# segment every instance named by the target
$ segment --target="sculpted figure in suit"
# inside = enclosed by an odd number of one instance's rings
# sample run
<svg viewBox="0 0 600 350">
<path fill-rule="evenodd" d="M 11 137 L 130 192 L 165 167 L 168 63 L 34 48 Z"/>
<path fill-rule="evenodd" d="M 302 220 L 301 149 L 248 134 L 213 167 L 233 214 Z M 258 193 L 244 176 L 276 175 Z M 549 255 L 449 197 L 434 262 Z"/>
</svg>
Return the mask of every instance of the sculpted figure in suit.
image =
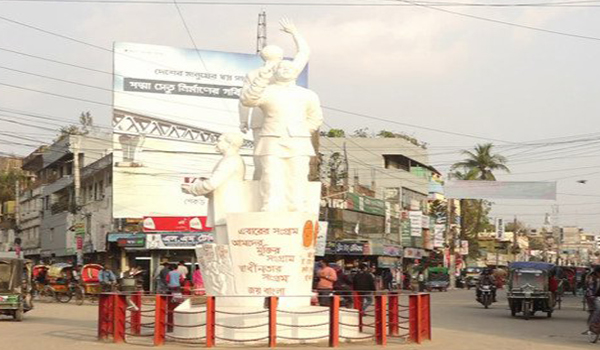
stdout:
<svg viewBox="0 0 600 350">
<path fill-rule="evenodd" d="M 262 199 L 261 211 L 306 211 L 305 195 L 308 182 L 309 164 L 310 157 L 316 154 L 311 142 L 311 132 L 317 131 L 323 120 L 322 112 L 318 96 L 313 91 L 297 86 L 295 81 L 299 73 L 293 62 L 284 60 L 275 66 L 267 64 L 259 71 L 250 88 L 243 92 L 240 100 L 245 106 L 261 108 L 264 118 L 259 141 L 255 146 L 254 155 L 260 158 L 262 169 L 260 184 L 260 191 Z"/>
<path fill-rule="evenodd" d="M 243 138 L 241 134 L 231 133 L 227 133 L 220 136 L 216 147 L 218 152 L 223 154 L 223 158 L 218 162 L 214 168 L 210 178 L 202 178 L 198 181 L 192 184 L 183 184 L 181 188 L 183 192 L 197 196 L 208 196 L 209 202 L 207 225 L 214 228 L 216 235 L 215 239 L 217 244 L 227 244 L 227 237 L 225 217 L 227 212 L 244 212 L 243 203 L 239 198 L 242 189 L 245 173 L 245 165 L 242 158 L 238 152 L 243 143 Z"/>
<path fill-rule="evenodd" d="M 297 51 L 293 63 L 298 74 L 302 72 L 308 62 L 310 51 L 307 43 L 297 30 L 294 24 L 286 18 L 279 21 L 283 31 L 291 35 L 295 43 Z M 241 133 L 247 133 L 249 128 L 252 130 L 253 139 L 256 145 L 260 138 L 260 130 L 263 124 L 264 117 L 261 108 L 251 108 L 246 106 L 240 102 L 239 107 L 240 127 Z M 260 55 L 266 65 L 275 66 L 281 62 L 283 58 L 283 51 L 280 47 L 273 45 L 267 45 L 261 50 Z M 258 77 L 260 69 L 256 69 L 247 74 L 244 84 L 243 91 L 250 89 L 252 83 Z M 260 176 L 262 172 L 260 161 L 260 157 L 256 156 L 254 159 L 254 171 L 253 180 L 260 180 Z M 268 84 L 273 83 L 274 79 L 271 79 Z"/>
</svg>

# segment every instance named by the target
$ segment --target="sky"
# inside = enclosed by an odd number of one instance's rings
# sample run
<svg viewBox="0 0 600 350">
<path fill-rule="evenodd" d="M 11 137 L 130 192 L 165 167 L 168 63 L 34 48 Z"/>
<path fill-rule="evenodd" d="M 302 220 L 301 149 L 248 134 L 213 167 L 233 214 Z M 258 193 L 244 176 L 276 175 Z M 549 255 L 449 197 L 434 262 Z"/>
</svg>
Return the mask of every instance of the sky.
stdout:
<svg viewBox="0 0 600 350">
<path fill-rule="evenodd" d="M 431 164 L 444 173 L 462 157 L 460 150 L 473 148 L 477 143 L 493 142 L 496 151 L 508 157 L 511 174 L 497 173 L 498 180 L 525 181 L 558 181 L 558 201 L 496 201 L 491 215 L 511 220 L 515 217 L 533 226 L 540 226 L 553 205 L 558 205 L 557 225 L 578 225 L 591 232 L 600 232 L 600 71 L 597 67 L 600 56 L 600 1 L 580 2 L 564 6 L 454 6 L 458 3 L 476 5 L 499 4 L 493 0 L 430 2 L 395 1 L 313 0 L 300 7 L 289 0 L 270 5 L 268 1 L 219 1 L 202 4 L 200 0 L 186 0 L 178 5 L 199 49 L 248 53 L 255 52 L 257 15 L 263 8 L 267 13 L 268 41 L 283 47 L 288 55 L 294 54 L 290 37 L 279 30 L 278 19 L 286 15 L 293 20 L 311 47 L 309 87 L 318 93 L 325 108 L 326 128 L 340 128 L 350 131 L 366 127 L 373 133 L 383 129 L 406 133 L 428 144 Z M 99 126 L 109 127 L 112 101 L 112 46 L 114 41 L 122 41 L 190 48 L 194 46 L 173 3 L 168 1 L 159 3 L 45 2 L 0 0 L 0 153 L 26 155 L 41 143 L 51 141 L 58 126 L 75 121 L 81 111 L 90 111 Z M 504 0 L 503 4 L 552 3 L 544 0 Z M 37 59 L 30 55 L 90 68 L 94 71 Z M 33 74 L 77 82 L 88 87 L 47 79 Z M 14 114 L 7 110 L 52 117 L 47 119 Z"/>
</svg>

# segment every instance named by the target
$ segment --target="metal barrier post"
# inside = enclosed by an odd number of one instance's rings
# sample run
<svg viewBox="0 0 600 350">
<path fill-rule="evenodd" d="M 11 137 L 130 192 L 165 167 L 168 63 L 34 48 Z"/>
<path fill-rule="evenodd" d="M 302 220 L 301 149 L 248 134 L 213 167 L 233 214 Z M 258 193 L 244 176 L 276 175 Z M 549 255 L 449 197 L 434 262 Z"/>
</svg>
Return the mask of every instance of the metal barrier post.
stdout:
<svg viewBox="0 0 600 350">
<path fill-rule="evenodd" d="M 409 340 L 412 342 L 418 342 L 418 314 L 417 310 L 418 304 L 418 295 L 409 295 Z"/>
<path fill-rule="evenodd" d="M 269 312 L 269 347 L 276 347 L 277 339 L 277 313 L 278 297 L 271 296 L 268 298 Z"/>
<path fill-rule="evenodd" d="M 167 297 L 167 332 L 173 332 L 174 324 L 174 310 L 177 305 L 174 301 L 174 297 L 171 295 Z"/>
<path fill-rule="evenodd" d="M 216 322 L 215 315 L 216 315 L 215 308 L 215 297 L 211 296 L 207 296 L 206 301 L 206 347 L 209 348 L 213 347 L 215 344 L 215 320 Z"/>
<path fill-rule="evenodd" d="M 142 296 L 140 291 L 139 291 L 132 295 L 131 294 L 130 300 L 133 305 L 138 309 L 136 310 L 132 310 L 130 314 L 130 325 L 132 334 L 137 335 L 141 334 L 141 320 L 142 316 L 141 312 L 142 302 L 141 304 Z"/>
<path fill-rule="evenodd" d="M 430 294 L 425 294 L 424 293 L 422 302 L 424 310 L 423 311 L 423 325 L 425 336 L 426 334 L 426 339 L 430 340 L 432 339 L 431 328 L 431 317 L 430 298 Z"/>
<path fill-rule="evenodd" d="M 340 295 L 333 295 L 330 306 L 329 333 L 329 347 L 339 347 L 339 317 L 340 299 Z"/>
<path fill-rule="evenodd" d="M 386 325 L 387 317 L 387 296 L 383 295 L 377 295 L 375 302 L 376 305 L 375 310 L 375 327 L 376 341 L 378 345 L 386 346 L 387 342 L 387 329 Z"/>
<path fill-rule="evenodd" d="M 127 300 L 125 295 L 117 294 L 113 295 L 114 300 L 113 305 L 114 309 L 113 324 L 113 343 L 122 343 L 125 341 L 126 319 Z"/>
<path fill-rule="evenodd" d="M 421 343 L 422 339 L 422 295 L 418 293 L 416 300 L 417 300 L 416 311 L 416 341 L 419 345 Z"/>
<path fill-rule="evenodd" d="M 358 328 L 359 332 L 363 332 L 363 316 L 362 303 L 362 299 L 358 292 L 354 291 L 353 290 L 354 308 L 359 311 L 358 312 L 358 321 L 359 325 Z"/>
<path fill-rule="evenodd" d="M 98 339 L 103 340 L 107 339 L 113 332 L 113 323 L 112 319 L 113 307 L 113 295 L 101 293 L 99 297 L 98 304 Z"/>
<path fill-rule="evenodd" d="M 389 311 L 388 315 L 389 321 L 388 319 L 389 325 L 389 334 L 396 337 L 399 333 L 399 296 L 397 292 L 392 292 L 389 295 Z"/>
<path fill-rule="evenodd" d="M 154 346 L 160 346 L 164 344 L 166 335 L 166 325 L 167 301 L 167 297 L 160 295 L 155 295 L 155 313 L 154 336 Z"/>
</svg>

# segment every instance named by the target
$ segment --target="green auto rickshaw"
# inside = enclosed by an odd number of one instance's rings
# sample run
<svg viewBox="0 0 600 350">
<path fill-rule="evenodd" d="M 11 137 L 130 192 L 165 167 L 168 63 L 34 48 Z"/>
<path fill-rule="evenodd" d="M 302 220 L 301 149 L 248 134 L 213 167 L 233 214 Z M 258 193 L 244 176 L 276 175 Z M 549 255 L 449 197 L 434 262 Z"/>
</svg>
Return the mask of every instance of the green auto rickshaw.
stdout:
<svg viewBox="0 0 600 350">
<path fill-rule="evenodd" d="M 32 263 L 28 260 L 9 257 L 0 257 L 0 315 L 6 315 L 11 316 L 17 321 L 22 321 L 24 313 L 29 311 L 33 308 L 31 291 L 32 291 L 31 269 Z"/>
</svg>

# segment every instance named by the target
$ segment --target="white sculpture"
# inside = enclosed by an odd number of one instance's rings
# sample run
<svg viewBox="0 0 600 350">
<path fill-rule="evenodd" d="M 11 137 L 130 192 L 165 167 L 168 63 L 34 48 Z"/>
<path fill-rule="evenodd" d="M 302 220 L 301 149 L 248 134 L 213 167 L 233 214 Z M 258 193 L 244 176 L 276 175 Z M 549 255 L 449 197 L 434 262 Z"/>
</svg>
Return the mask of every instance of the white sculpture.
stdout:
<svg viewBox="0 0 600 350">
<path fill-rule="evenodd" d="M 294 59 L 293 63 L 298 74 L 302 72 L 306 65 L 310 54 L 308 45 L 304 38 L 300 35 L 295 26 L 289 19 L 285 18 L 280 21 L 283 31 L 292 35 L 294 41 L 296 46 L 297 53 Z M 260 130 L 262 126 L 264 118 L 262 111 L 258 108 L 251 108 L 244 105 L 240 102 L 239 107 L 240 127 L 241 133 L 247 133 L 249 127 L 252 131 L 253 139 L 256 145 L 260 138 Z M 274 67 L 283 60 L 283 51 L 280 47 L 273 45 L 267 45 L 261 50 L 260 55 L 266 65 Z M 245 80 L 243 89 L 248 89 L 253 81 L 258 77 L 260 69 L 256 69 L 248 73 Z M 254 156 L 254 169 L 253 180 L 260 180 L 260 176 L 262 169 L 259 156 Z M 250 117 L 250 125 L 248 121 Z"/>
<path fill-rule="evenodd" d="M 229 212 L 240 212 L 244 211 L 243 202 L 239 199 L 242 189 L 245 173 L 245 165 L 242 158 L 238 152 L 243 143 L 243 138 L 241 134 L 231 133 L 227 133 L 220 136 L 216 147 L 218 152 L 223 154 L 223 158 L 218 162 L 214 168 L 210 178 L 203 178 L 192 184 L 182 184 L 181 189 L 183 192 L 197 196 L 207 196 L 209 199 L 209 203 L 207 223 L 208 227 L 213 227 L 215 234 L 215 242 L 218 244 L 227 244 L 227 235 L 225 218 L 225 214 Z"/>
<path fill-rule="evenodd" d="M 262 172 L 260 180 L 260 189 L 262 200 L 261 211 L 306 211 L 305 195 L 308 178 L 310 157 L 316 154 L 311 142 L 311 133 L 317 130 L 324 120 L 318 97 L 314 92 L 296 85 L 295 81 L 299 73 L 294 63 L 285 60 L 274 66 L 268 62 L 260 70 L 247 89 L 243 89 L 240 102 L 247 107 L 257 107 L 262 110 L 264 118 L 259 141 L 255 145 L 254 155 L 260 157 Z"/>
</svg>

